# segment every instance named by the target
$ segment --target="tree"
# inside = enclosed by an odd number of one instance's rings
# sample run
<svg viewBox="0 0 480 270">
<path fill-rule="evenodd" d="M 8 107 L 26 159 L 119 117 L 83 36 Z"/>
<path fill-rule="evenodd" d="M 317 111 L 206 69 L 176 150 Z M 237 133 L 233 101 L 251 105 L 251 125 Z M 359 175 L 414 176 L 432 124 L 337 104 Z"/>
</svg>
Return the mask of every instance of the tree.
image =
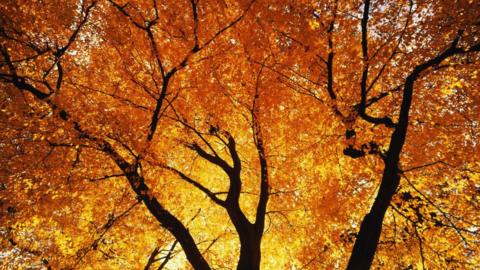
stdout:
<svg viewBox="0 0 480 270">
<path fill-rule="evenodd" d="M 101 1 L 24 2 L 11 0 L 0 5 L 2 105 L 2 206 L 1 225 L 3 268 L 92 268 L 197 269 L 230 268 L 244 269 L 325 268 L 369 269 L 373 267 L 409 269 L 475 267 L 478 263 L 478 152 L 479 79 L 479 5 L 474 1 L 315 1 L 311 2 L 285 1 L 139 1 L 135 2 Z M 58 10 L 59 3 L 69 8 Z"/>
<path fill-rule="evenodd" d="M 401 3 L 375 2 L 375 9 L 369 0 L 359 3 L 317 3 L 303 8 L 309 25 L 313 30 L 320 31 L 324 37 L 323 48 L 319 48 L 316 37 L 298 26 L 298 21 L 274 30 L 282 34 L 288 42 L 286 65 L 279 61 L 271 63 L 271 70 L 287 78 L 294 89 L 330 105 L 333 115 L 344 123 L 347 146 L 343 149 L 344 154 L 354 159 L 374 154 L 383 162 L 383 169 L 377 195 L 370 209 L 361 222 L 347 269 L 370 269 L 379 242 L 385 215 L 400 187 L 400 177 L 404 177 L 408 183 L 422 198 L 416 197 L 422 204 L 429 204 L 442 214 L 447 221 L 438 221 L 436 212 L 430 212 L 433 221 L 437 227 L 451 227 L 466 246 L 467 253 L 471 251 L 469 240 L 462 235 L 462 231 L 475 238 L 477 234 L 476 224 L 468 229 L 461 227 L 475 224 L 458 217 L 452 218 L 433 202 L 432 198 L 421 191 L 406 177 L 405 172 L 440 164 L 473 172 L 469 167 L 475 165 L 478 157 L 457 159 L 461 148 L 433 161 L 425 160 L 425 164 L 417 166 L 420 153 L 418 147 L 424 147 L 433 142 L 429 141 L 403 152 L 411 119 L 414 93 L 422 98 L 432 102 L 435 107 L 429 109 L 433 111 L 442 109 L 441 118 L 448 111 L 450 115 L 456 112 L 465 119 L 449 119 L 457 125 L 471 125 L 471 115 L 478 114 L 477 94 L 463 94 L 470 105 L 459 110 L 446 106 L 424 92 L 428 90 L 447 99 L 452 90 L 444 89 L 452 86 L 442 84 L 437 78 L 446 71 L 450 72 L 455 68 L 461 78 L 473 83 L 477 80 L 475 71 L 480 47 L 478 40 L 478 5 L 470 1 L 454 3 L 434 2 L 419 3 L 412 1 Z M 421 256 L 421 266 L 425 267 L 423 240 L 417 231 L 418 227 L 430 227 L 423 224 L 424 215 L 417 204 L 415 209 L 418 220 L 413 220 L 399 213 L 413 225 L 418 240 Z M 306 57 L 292 63 L 291 57 L 300 50 L 307 52 L 313 49 L 312 57 Z M 426 134 L 414 127 L 417 138 L 426 137 L 431 140 L 432 133 Z M 397 13 L 395 19 L 386 24 L 384 15 Z M 362 143 L 357 142 L 358 131 L 366 129 Z M 415 116 L 417 123 L 425 123 L 418 109 Z M 402 199 L 408 201 L 413 199 L 409 192 L 403 192 Z M 433 120 L 435 126 L 443 126 L 440 120 Z M 415 13 L 425 15 L 423 18 L 415 17 Z M 359 94 L 348 92 L 359 88 Z M 452 9 L 461 17 L 452 16 Z M 475 189 L 476 184 L 470 182 L 471 189 Z M 431 117 L 433 112 L 427 111 L 427 115 Z M 400 161 L 402 153 L 407 157 Z M 446 150 L 437 146 L 439 152 Z M 353 71 L 358 66 L 360 71 Z M 475 142 L 471 147 L 476 148 Z M 352 39 L 345 37 L 351 35 Z"/>
</svg>

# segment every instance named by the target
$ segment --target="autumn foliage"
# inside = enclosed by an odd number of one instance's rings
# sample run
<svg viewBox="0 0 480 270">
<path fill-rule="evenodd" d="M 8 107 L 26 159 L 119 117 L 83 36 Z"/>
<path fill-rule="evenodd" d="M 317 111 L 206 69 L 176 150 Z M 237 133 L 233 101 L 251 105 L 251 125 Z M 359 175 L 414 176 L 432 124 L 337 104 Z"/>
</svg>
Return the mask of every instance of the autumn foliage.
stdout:
<svg viewBox="0 0 480 270">
<path fill-rule="evenodd" d="M 479 269 L 480 256 L 480 2 L 476 0 L 316 0 L 226 0 L 92 0 L 2 0 L 0 4 L 0 269 L 9 269 L 407 269 Z"/>
</svg>

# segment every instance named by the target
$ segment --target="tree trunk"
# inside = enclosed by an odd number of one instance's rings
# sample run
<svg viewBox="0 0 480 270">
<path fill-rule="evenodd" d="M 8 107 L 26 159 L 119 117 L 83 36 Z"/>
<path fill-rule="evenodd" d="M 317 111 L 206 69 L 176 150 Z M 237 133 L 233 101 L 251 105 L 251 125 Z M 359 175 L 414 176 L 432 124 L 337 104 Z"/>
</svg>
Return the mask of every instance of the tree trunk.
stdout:
<svg viewBox="0 0 480 270">
<path fill-rule="evenodd" d="M 380 237 L 382 229 L 382 225 L 385 214 L 395 193 L 400 181 L 400 176 L 398 175 L 397 164 L 390 160 L 385 161 L 385 167 L 380 188 L 374 203 L 368 214 L 364 218 L 361 224 L 359 233 L 354 245 L 348 265 L 346 270 L 366 270 L 370 269 Z"/>
<path fill-rule="evenodd" d="M 237 270 L 260 270 L 261 252 L 261 235 L 256 234 L 254 229 L 254 225 L 250 225 L 249 227 L 248 233 L 240 235 L 240 241 L 241 245 L 240 252 L 240 257 L 237 266 Z"/>
</svg>

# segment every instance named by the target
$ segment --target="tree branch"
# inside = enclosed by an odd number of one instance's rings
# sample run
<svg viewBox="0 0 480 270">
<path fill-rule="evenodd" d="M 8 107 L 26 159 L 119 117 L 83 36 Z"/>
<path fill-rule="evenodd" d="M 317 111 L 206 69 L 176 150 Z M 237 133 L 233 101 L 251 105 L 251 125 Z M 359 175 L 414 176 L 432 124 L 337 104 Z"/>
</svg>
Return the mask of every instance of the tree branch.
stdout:
<svg viewBox="0 0 480 270">
<path fill-rule="evenodd" d="M 225 207 L 225 201 L 222 200 L 217 197 L 214 192 L 213 192 L 201 184 L 197 181 L 188 176 L 182 172 L 172 167 L 165 164 L 161 164 L 160 167 L 164 168 L 176 174 L 181 178 L 201 191 L 206 195 L 215 203 L 220 206 Z"/>
</svg>

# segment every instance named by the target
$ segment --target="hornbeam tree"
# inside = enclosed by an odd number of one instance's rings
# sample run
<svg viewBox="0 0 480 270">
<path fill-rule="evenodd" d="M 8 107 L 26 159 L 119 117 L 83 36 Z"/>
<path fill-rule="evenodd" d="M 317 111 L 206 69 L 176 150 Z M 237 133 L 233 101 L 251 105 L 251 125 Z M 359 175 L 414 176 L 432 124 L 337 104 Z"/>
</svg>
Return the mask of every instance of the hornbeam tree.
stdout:
<svg viewBox="0 0 480 270">
<path fill-rule="evenodd" d="M 159 1 L 81 0 L 41 1 L 7 0 L 0 4 L 1 155 L 0 202 L 1 267 L 7 269 L 374 269 L 475 269 L 480 263 L 480 220 L 478 216 L 480 188 L 479 127 L 480 3 L 476 1 L 399 1 L 377 0 L 274 1 L 256 0 L 216 1 L 205 0 Z"/>
</svg>

